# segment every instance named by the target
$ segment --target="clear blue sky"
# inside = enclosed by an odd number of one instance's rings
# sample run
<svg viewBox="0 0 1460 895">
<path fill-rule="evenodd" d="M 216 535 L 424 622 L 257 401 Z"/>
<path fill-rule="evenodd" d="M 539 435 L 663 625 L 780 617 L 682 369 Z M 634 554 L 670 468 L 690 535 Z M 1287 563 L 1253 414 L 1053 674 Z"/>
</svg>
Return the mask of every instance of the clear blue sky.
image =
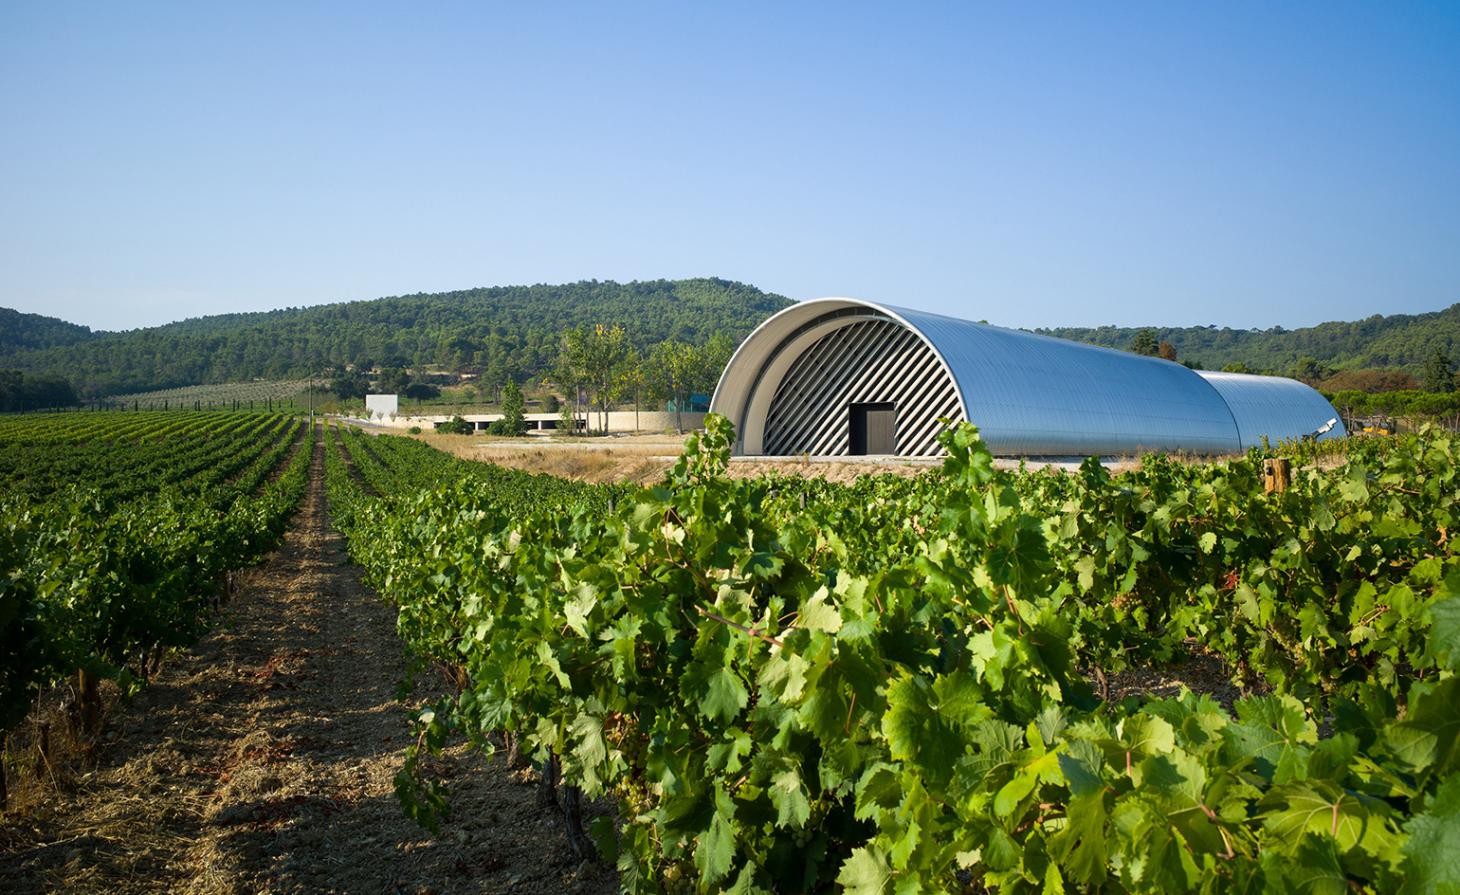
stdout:
<svg viewBox="0 0 1460 895">
<path fill-rule="evenodd" d="M 717 275 L 799 298 L 847 294 L 1014 326 L 1169 323 L 1267 327 L 1437 309 L 1460 301 L 1460 3 L 1174 4 L 562 4 L 71 3 L 10 1 L 0 7 L 0 304 L 113 329 L 193 316 L 483 285 Z"/>
</svg>

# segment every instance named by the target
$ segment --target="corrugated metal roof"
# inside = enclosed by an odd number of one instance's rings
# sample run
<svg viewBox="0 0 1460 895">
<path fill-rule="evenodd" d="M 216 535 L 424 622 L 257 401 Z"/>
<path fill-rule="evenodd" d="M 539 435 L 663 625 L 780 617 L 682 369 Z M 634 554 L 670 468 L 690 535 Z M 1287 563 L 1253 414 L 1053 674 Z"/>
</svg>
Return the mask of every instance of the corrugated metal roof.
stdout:
<svg viewBox="0 0 1460 895">
<path fill-rule="evenodd" d="M 1310 433 L 1338 414 L 1317 392 L 1293 380 L 1232 374 L 1199 374 L 1177 363 L 926 312 L 837 297 L 800 303 L 769 318 L 738 348 L 721 378 L 710 408 L 735 422 L 743 453 L 760 454 L 770 393 L 778 388 L 796 354 L 809 348 L 821 336 L 858 318 L 846 310 L 867 309 L 903 323 L 920 336 L 940 358 L 944 373 L 952 378 L 968 420 L 976 424 L 989 447 L 997 454 L 1038 456 L 1138 454 L 1151 451 L 1238 452 L 1266 435 L 1274 441 Z"/>
<path fill-rule="evenodd" d="M 1318 437 L 1322 440 L 1345 436 L 1346 432 L 1337 412 L 1323 396 L 1306 384 L 1288 378 L 1198 370 L 1199 375 L 1218 391 L 1229 407 L 1236 422 L 1242 449 L 1259 446 L 1265 436 L 1272 444 L 1314 433 L 1331 419 L 1337 421 L 1330 431 Z"/>
</svg>

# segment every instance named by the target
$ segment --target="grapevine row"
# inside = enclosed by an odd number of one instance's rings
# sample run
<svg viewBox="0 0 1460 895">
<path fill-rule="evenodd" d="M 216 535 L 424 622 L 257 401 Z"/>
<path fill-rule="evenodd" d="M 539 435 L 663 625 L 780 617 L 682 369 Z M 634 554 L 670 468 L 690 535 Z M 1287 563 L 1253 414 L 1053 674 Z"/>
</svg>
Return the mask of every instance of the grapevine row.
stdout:
<svg viewBox="0 0 1460 895">
<path fill-rule="evenodd" d="M 850 488 L 725 477 L 729 426 L 714 417 L 664 484 L 624 498 L 561 503 L 507 470 L 411 490 L 361 459 L 392 440 L 350 453 L 381 497 L 371 497 L 332 451 L 328 484 L 337 516 L 373 583 L 398 606 L 400 634 L 420 654 L 464 669 L 463 694 L 422 714 L 419 733 L 426 749 L 458 730 L 480 741 L 506 730 L 588 795 L 613 794 L 621 814 L 590 832 L 629 890 L 918 892 L 1101 889 L 1136 892 L 1346 889 L 1421 892 L 1457 884 L 1447 831 L 1460 819 L 1460 561 L 1448 549 L 1456 519 L 1452 445 L 1432 434 L 1375 452 L 1361 447 L 1337 470 L 1303 469 L 1288 493 L 1264 495 L 1252 459 L 1197 467 L 1157 459 L 1122 477 L 1090 464 L 1074 475 L 997 473 L 971 426 L 949 433 L 943 473 L 906 483 L 870 478 Z M 1095 698 L 1082 671 L 1171 656 L 1195 638 L 1273 692 L 1224 708 L 1205 697 L 1113 703 Z M 437 783 L 407 774 L 399 783 L 409 809 L 425 819 L 447 807 Z"/>
<path fill-rule="evenodd" d="M 213 458 L 213 470 L 194 470 L 188 487 L 156 487 L 126 502 L 93 487 L 73 487 L 38 500 L 14 493 L 0 497 L 0 625 L 7 633 L 0 651 L 0 741 L 27 714 L 38 691 L 67 676 L 77 675 L 82 728 L 93 733 L 96 722 L 98 680 L 115 679 L 125 690 L 149 678 L 165 648 L 188 644 L 207 628 L 227 572 L 252 563 L 277 543 L 306 489 L 314 435 L 309 432 L 288 456 L 301 425 L 296 420 L 248 419 L 240 431 L 252 433 L 257 444 L 235 456 L 211 449 L 199 455 Z M 220 443 L 234 447 L 231 433 L 220 427 Z"/>
</svg>

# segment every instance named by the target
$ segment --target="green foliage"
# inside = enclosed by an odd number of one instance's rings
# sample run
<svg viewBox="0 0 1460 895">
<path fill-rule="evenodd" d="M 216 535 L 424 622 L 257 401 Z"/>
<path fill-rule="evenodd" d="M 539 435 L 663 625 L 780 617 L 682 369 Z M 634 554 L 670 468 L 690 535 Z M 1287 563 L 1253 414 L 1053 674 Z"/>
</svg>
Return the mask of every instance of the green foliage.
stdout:
<svg viewBox="0 0 1460 895">
<path fill-rule="evenodd" d="M 19 312 L 9 308 L 0 308 L 0 353 L 29 349 L 43 349 L 85 342 L 100 335 L 85 327 L 42 315 Z"/>
<path fill-rule="evenodd" d="M 245 314 L 220 315 L 120 333 L 98 333 L 71 343 L 54 335 L 13 338 L 5 316 L 0 318 L 0 366 L 69 378 L 83 396 L 110 395 L 197 384 L 313 376 L 326 369 L 386 367 L 478 369 L 497 385 L 510 376 L 521 381 L 553 369 L 563 329 L 609 321 L 629 325 L 628 341 L 642 351 L 665 339 L 702 344 L 719 331 L 738 339 L 789 301 L 746 285 L 719 279 L 630 282 L 587 281 L 559 286 L 502 287 L 396 297 Z M 384 391 L 402 394 L 409 379 Z M 71 325 L 39 318 L 55 328 Z"/>
<path fill-rule="evenodd" d="M 399 608 L 399 632 L 418 656 L 463 667 L 468 684 L 460 699 L 436 708 L 431 719 L 483 742 L 490 731 L 511 730 L 531 753 L 560 756 L 565 781 L 618 801 L 618 835 L 605 835 L 627 889 L 658 892 L 689 879 L 699 890 L 912 892 L 964 890 L 968 878 L 989 891 L 1435 891 L 1454 881 L 1451 834 L 1460 761 L 1460 677 L 1455 677 L 1460 561 L 1448 548 L 1457 520 L 1453 443 L 1436 434 L 1357 444 L 1335 470 L 1298 469 L 1287 493 L 1264 494 L 1256 454 L 1222 465 L 1193 466 L 1151 457 L 1138 471 L 1114 476 L 1091 460 L 1078 473 L 1000 472 L 970 425 L 947 433 L 945 469 L 916 479 L 865 478 L 849 486 L 787 478 L 727 479 L 730 426 L 713 416 L 668 477 L 650 490 L 600 489 L 486 467 L 466 475 L 450 457 L 429 464 L 420 443 L 337 432 L 329 458 L 331 502 L 372 583 Z M 1193 641 L 1226 660 L 1239 680 L 1273 689 L 1227 711 L 1205 696 L 1116 703 L 1098 701 L 1078 670 L 1175 659 Z M 402 794 L 420 817 L 438 809 L 441 791 L 414 784 Z M 362 481 L 344 470 L 346 445 Z"/>
<path fill-rule="evenodd" d="M 1343 391 L 1325 394 L 1335 408 L 1346 416 L 1360 416 L 1385 415 L 1421 420 L 1443 420 L 1448 422 L 1460 417 L 1460 393 L 1452 392 L 1440 393 L 1416 390 L 1372 393 L 1356 391 Z"/>
<path fill-rule="evenodd" d="M 502 417 L 490 424 L 488 431 L 494 435 L 519 436 L 526 434 L 527 427 L 524 414 L 525 402 L 521 389 L 510 379 L 503 391 Z"/>
<path fill-rule="evenodd" d="M 619 325 L 608 326 L 600 324 L 592 327 L 582 326 L 565 330 L 562 336 L 561 349 L 554 375 L 558 383 L 568 391 L 571 403 L 578 403 L 580 393 L 587 396 L 586 410 L 595 409 L 599 412 L 599 430 L 607 431 L 607 414 L 611 405 L 617 398 L 623 370 L 631 352 L 624 329 Z"/>
<path fill-rule="evenodd" d="M 734 350 L 734 343 L 723 334 L 717 334 L 701 347 L 674 341 L 658 344 L 647 360 L 644 378 L 654 396 L 672 402 L 676 416 L 676 428 L 682 431 L 681 413 L 688 408 L 693 394 L 712 390 Z"/>
<path fill-rule="evenodd" d="M 331 381 L 329 388 L 341 401 L 363 400 L 369 392 L 370 386 L 368 379 L 360 373 L 339 375 Z"/>
<path fill-rule="evenodd" d="M 1158 354 L 1159 346 L 1155 330 L 1151 328 L 1142 328 L 1136 332 L 1130 343 L 1129 350 L 1134 353 L 1147 356 L 1154 356 Z"/>
<path fill-rule="evenodd" d="M 454 434 L 469 435 L 475 431 L 474 425 L 457 414 L 449 420 L 434 423 L 434 428 L 436 432 L 444 434 Z M 420 430 L 419 426 L 414 426 L 412 434 L 419 434 Z"/>
<path fill-rule="evenodd" d="M 214 612 L 223 574 L 252 562 L 276 544 L 305 490 L 313 438 L 296 419 L 266 415 L 100 413 L 18 417 L 0 425 L 0 475 L 10 479 L 0 502 L 0 627 L 7 633 L 0 651 L 0 733 L 23 717 L 39 689 L 80 669 L 128 683 L 147 678 L 149 657 L 165 647 L 187 644 L 202 632 Z"/>
<path fill-rule="evenodd" d="M 1436 347 L 1425 363 L 1424 376 L 1424 386 L 1427 391 L 1437 393 L 1447 393 L 1455 391 L 1455 376 L 1450 356 L 1444 348 Z"/>
<path fill-rule="evenodd" d="M 1276 326 L 1265 330 L 1207 326 L 1155 328 L 1155 338 L 1170 342 L 1183 359 L 1199 360 L 1207 369 L 1225 368 L 1232 363 L 1242 363 L 1253 372 L 1274 372 L 1286 375 L 1302 358 L 1309 358 L 1320 368 L 1343 370 L 1367 368 L 1394 368 L 1418 375 L 1438 348 L 1448 354 L 1460 340 L 1460 303 L 1441 311 L 1412 315 L 1377 315 L 1353 322 L 1332 322 L 1291 330 Z M 1102 327 L 1060 327 L 1036 330 L 1044 334 L 1126 350 L 1140 331 L 1135 328 L 1106 326 Z"/>
<path fill-rule="evenodd" d="M 75 390 L 68 381 L 61 377 L 28 375 L 16 370 L 0 370 L 0 412 L 23 412 L 29 410 L 51 409 L 77 406 L 79 402 Z"/>
<path fill-rule="evenodd" d="M 412 400 L 422 401 L 439 397 L 441 393 L 439 388 L 429 383 L 417 381 L 407 385 L 401 393 L 405 397 Z"/>
</svg>

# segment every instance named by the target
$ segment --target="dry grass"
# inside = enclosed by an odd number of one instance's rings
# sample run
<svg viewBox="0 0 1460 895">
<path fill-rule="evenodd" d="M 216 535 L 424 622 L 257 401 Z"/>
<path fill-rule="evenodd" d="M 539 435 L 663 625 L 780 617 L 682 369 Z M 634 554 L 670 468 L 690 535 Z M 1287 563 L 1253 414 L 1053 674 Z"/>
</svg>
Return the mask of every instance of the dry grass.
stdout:
<svg viewBox="0 0 1460 895">
<path fill-rule="evenodd" d="M 493 463 L 510 468 L 595 483 L 618 482 L 650 484 L 662 478 L 682 452 L 684 436 L 649 434 L 587 438 L 536 436 L 519 438 L 479 435 L 447 435 L 425 432 L 413 437 L 443 451 L 468 460 Z M 940 466 L 938 461 L 886 458 L 871 460 L 788 458 L 739 458 L 730 463 L 729 474 L 740 479 L 772 473 L 819 477 L 835 482 L 850 482 L 862 475 L 891 474 L 912 477 Z M 1084 457 L 1026 459 L 996 458 L 995 468 L 1014 470 L 1022 465 L 1031 470 L 1046 468 L 1067 472 L 1079 469 Z M 1101 461 L 1112 474 L 1139 469 L 1145 458 L 1138 456 L 1104 457 Z M 1185 464 L 1227 463 L 1242 455 L 1207 456 L 1181 453 L 1166 455 Z M 376 433 L 406 435 L 404 430 L 364 425 L 360 428 Z M 1324 457 L 1311 465 L 1326 469 L 1342 462 L 1342 458 Z"/>
</svg>

